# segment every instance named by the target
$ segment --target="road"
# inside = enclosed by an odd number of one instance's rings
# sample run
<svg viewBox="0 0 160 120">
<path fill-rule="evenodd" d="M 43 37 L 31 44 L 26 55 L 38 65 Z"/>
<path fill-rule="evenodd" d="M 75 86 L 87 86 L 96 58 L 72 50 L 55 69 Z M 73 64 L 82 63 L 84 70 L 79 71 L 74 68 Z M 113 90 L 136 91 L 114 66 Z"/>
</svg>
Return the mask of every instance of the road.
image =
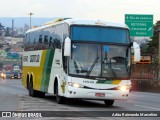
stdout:
<svg viewBox="0 0 160 120">
<path fill-rule="evenodd" d="M 2 80 L 1 78 L 0 83 L 0 111 L 71 111 L 116 111 L 160 111 L 160 94 L 156 93 L 135 92 L 132 91 L 129 96 L 129 97 L 128 101 L 115 101 L 114 105 L 111 107 L 106 107 L 103 101 L 87 100 L 70 100 L 65 104 L 57 104 L 54 96 L 47 94 L 45 98 L 40 98 L 32 97 L 28 96 L 28 91 L 22 86 L 22 82 L 21 79 L 10 79 Z M 103 116 L 103 114 L 102 114 L 98 115 L 99 113 L 97 112 L 96 114 L 95 112 L 96 118 L 94 116 L 94 119 L 100 118 L 103 119 L 105 118 L 101 117 L 101 115 Z M 110 117 L 110 119 L 115 119 L 118 117 Z M 149 117 L 145 118 L 146 117 L 141 117 L 144 119 L 150 119 Z M 128 117 L 126 117 L 122 119 L 128 119 Z M 158 119 L 155 116 L 154 119 Z M 133 117 L 129 119 L 134 119 Z M 121 119 L 123 118 L 119 118 L 117 119 Z"/>
</svg>

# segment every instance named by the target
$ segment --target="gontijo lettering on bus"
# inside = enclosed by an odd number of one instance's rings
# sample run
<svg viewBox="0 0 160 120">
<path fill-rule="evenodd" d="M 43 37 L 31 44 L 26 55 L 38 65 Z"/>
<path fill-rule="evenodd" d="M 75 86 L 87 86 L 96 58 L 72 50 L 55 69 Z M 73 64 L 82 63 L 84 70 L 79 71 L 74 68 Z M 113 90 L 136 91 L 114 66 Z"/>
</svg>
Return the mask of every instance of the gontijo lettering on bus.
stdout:
<svg viewBox="0 0 160 120">
<path fill-rule="evenodd" d="M 39 62 L 40 58 L 40 55 L 30 55 L 30 62 Z"/>
</svg>

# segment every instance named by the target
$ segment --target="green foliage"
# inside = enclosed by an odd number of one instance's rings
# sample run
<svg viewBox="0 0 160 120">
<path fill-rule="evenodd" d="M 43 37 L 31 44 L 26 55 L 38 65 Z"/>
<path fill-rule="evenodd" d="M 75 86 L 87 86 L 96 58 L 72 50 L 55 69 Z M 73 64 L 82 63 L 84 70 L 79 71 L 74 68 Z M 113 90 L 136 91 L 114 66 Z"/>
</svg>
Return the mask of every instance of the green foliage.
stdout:
<svg viewBox="0 0 160 120">
<path fill-rule="evenodd" d="M 12 36 L 10 34 L 10 30 L 8 26 L 6 29 L 5 37 L 6 36 Z"/>
<path fill-rule="evenodd" d="M 154 36 L 150 38 L 152 39 L 152 40 L 148 42 L 147 46 L 148 47 L 142 50 L 145 54 L 146 54 L 150 55 L 152 59 L 152 63 L 154 64 L 158 64 L 158 56 L 157 58 L 159 49 L 158 46 L 159 48 L 158 44 L 159 46 L 159 34 L 158 30 L 160 25 L 160 21 L 156 21 L 158 22 L 154 25 Z"/>
<path fill-rule="evenodd" d="M 147 52 L 148 45 L 144 43 L 143 42 L 140 46 L 141 50 L 141 55 L 143 56 L 148 55 L 148 50 Z"/>
</svg>

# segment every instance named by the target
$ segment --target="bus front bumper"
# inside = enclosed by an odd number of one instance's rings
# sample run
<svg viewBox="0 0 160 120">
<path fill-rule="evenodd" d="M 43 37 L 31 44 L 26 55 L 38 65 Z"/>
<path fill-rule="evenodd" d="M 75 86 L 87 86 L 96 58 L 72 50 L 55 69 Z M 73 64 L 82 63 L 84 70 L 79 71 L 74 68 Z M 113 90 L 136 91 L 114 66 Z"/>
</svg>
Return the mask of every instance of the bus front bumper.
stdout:
<svg viewBox="0 0 160 120">
<path fill-rule="evenodd" d="M 129 95 L 129 89 L 127 90 L 100 90 L 94 89 L 78 88 L 70 86 L 68 86 L 68 88 L 66 92 L 65 97 L 70 98 L 74 98 L 89 99 L 105 100 L 127 100 Z"/>
</svg>

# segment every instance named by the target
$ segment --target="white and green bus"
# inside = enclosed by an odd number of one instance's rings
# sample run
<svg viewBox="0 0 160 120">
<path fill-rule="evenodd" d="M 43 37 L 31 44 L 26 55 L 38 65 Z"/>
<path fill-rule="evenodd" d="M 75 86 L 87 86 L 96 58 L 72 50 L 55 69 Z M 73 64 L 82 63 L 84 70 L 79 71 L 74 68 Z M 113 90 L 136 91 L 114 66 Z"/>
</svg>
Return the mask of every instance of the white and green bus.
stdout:
<svg viewBox="0 0 160 120">
<path fill-rule="evenodd" d="M 23 55 L 23 69 L 22 80 L 23 86 L 27 88 L 30 96 L 43 96 L 48 93 L 55 95 L 58 103 L 64 103 L 67 98 L 90 99 L 99 100 L 103 100 L 106 105 L 113 105 L 114 100 L 127 100 L 129 93 L 131 82 L 130 83 L 131 67 L 131 48 L 132 44 L 130 40 L 128 27 L 124 24 L 120 24 L 97 20 L 69 19 L 59 19 L 54 22 L 44 26 L 36 28 L 31 29 L 26 32 L 25 45 L 25 51 Z M 135 55 L 135 59 L 139 59 L 139 49 L 136 49 Z"/>
</svg>

